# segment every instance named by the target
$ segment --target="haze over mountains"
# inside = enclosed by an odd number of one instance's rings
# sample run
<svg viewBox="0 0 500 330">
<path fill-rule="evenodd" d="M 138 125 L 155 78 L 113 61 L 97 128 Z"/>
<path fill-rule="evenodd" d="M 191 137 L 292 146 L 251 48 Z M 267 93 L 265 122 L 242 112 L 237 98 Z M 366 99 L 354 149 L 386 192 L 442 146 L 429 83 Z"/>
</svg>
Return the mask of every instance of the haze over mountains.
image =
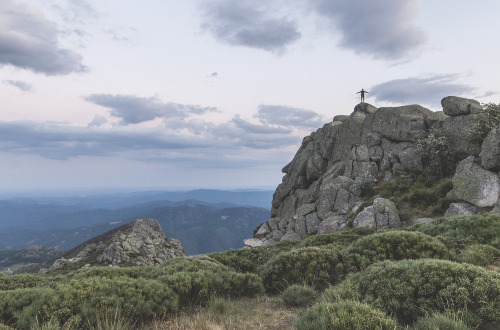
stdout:
<svg viewBox="0 0 500 330">
<path fill-rule="evenodd" d="M 204 253 L 242 247 L 244 238 L 251 236 L 255 227 L 268 219 L 272 191 L 241 191 L 195 190 L 186 192 L 156 191 L 81 197 L 60 197 L 18 198 L 0 201 L 0 250 L 20 250 L 35 244 L 67 250 L 91 238 L 136 219 L 154 218 L 159 221 L 165 233 L 170 237 L 180 239 L 187 254 Z"/>
</svg>

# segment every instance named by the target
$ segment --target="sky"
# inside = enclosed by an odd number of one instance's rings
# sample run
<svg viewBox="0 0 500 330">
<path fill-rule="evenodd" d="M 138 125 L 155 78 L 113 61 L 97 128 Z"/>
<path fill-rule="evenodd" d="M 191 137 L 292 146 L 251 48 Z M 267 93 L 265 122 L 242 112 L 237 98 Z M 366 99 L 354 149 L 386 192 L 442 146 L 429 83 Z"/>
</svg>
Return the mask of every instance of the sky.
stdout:
<svg viewBox="0 0 500 330">
<path fill-rule="evenodd" d="M 281 169 L 291 161 L 303 138 L 341 114 L 350 114 L 359 100 L 358 90 L 367 89 L 366 102 L 378 107 L 420 104 L 434 111 L 441 111 L 440 99 L 450 95 L 472 98 L 484 103 L 499 103 L 499 55 L 500 4 L 499 0 L 405 0 L 237 0 L 0 0 L 0 159 L 1 191 L 13 193 L 46 190 L 132 189 L 136 190 L 209 188 L 232 189 L 275 188 L 282 180 Z"/>
</svg>

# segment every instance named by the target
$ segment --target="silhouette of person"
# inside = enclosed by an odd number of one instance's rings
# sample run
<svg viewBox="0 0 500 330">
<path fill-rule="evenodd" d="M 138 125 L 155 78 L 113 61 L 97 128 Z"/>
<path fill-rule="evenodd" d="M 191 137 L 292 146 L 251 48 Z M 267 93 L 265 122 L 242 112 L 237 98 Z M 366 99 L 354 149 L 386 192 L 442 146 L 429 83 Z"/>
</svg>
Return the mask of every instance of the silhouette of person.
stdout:
<svg viewBox="0 0 500 330">
<path fill-rule="evenodd" d="M 368 91 L 364 91 L 364 89 L 362 89 L 362 90 L 356 93 L 356 94 L 360 93 L 361 95 L 361 101 L 363 104 L 365 97 L 365 93 L 369 93 Z"/>
</svg>

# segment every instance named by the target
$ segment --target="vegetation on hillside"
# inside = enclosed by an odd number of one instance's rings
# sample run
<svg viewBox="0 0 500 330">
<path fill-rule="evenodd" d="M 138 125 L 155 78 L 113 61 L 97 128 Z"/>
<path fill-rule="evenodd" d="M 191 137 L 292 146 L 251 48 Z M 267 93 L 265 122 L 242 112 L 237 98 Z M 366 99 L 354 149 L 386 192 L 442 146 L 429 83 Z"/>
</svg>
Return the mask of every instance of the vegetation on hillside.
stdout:
<svg viewBox="0 0 500 330">
<path fill-rule="evenodd" d="M 300 329 L 392 329 L 396 328 L 423 329 L 444 326 L 455 329 L 481 328 L 490 329 L 500 327 L 500 215 L 491 215 L 441 218 L 429 224 L 375 233 L 369 229 L 347 229 L 335 233 L 311 236 L 300 242 L 283 242 L 268 246 L 225 251 L 198 258 L 177 258 L 155 267 L 99 267 L 42 275 L 28 275 L 0 276 L 0 326 L 22 329 L 59 329 L 82 328 L 99 329 L 163 328 L 186 329 L 194 327 L 255 328 L 268 324 L 270 328 L 293 327 Z M 260 313 L 262 319 L 256 320 L 253 313 Z"/>
</svg>

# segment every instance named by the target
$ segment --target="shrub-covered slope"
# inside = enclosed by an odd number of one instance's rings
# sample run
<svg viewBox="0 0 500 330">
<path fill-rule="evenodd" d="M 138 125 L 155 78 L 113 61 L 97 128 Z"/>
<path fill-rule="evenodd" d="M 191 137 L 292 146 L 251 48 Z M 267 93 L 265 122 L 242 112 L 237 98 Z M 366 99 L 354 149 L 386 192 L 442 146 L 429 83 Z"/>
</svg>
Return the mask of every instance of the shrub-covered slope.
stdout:
<svg viewBox="0 0 500 330">
<path fill-rule="evenodd" d="M 251 305 L 268 303 L 261 296 L 283 296 L 285 308 L 297 310 L 298 317 L 292 322 L 297 329 L 394 329 L 394 327 L 422 329 L 437 324 L 447 324 L 458 329 L 495 329 L 500 327 L 500 282 L 498 246 L 500 215 L 441 218 L 433 223 L 376 233 L 371 229 L 346 229 L 334 233 L 310 236 L 301 242 L 286 241 L 266 246 L 225 251 L 198 258 L 175 258 L 158 266 L 138 267 L 93 267 L 60 274 L 0 276 L 0 323 L 18 329 L 29 329 L 35 324 L 42 326 L 51 324 L 52 328 L 89 328 L 102 326 L 101 321 L 113 313 L 114 323 L 140 329 L 182 322 L 182 315 L 209 313 L 211 304 L 218 304 L 218 318 L 211 322 L 230 329 L 238 315 L 227 316 L 231 321 L 224 322 L 227 305 L 244 297 L 256 297 Z M 207 306 L 198 312 L 196 306 Z M 221 297 L 215 303 L 213 297 Z"/>
</svg>

